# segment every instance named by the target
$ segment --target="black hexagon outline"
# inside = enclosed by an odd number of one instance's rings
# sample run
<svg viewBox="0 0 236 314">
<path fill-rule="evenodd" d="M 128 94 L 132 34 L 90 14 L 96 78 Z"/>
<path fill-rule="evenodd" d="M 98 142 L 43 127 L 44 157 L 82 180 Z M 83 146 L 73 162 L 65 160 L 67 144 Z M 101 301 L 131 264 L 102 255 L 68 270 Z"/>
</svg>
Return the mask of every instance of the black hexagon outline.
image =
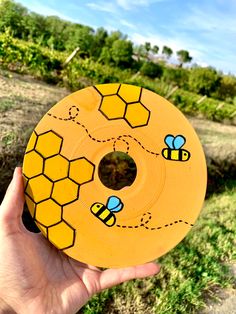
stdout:
<svg viewBox="0 0 236 314">
<path fill-rule="evenodd" d="M 93 181 L 94 179 L 95 172 L 96 166 L 84 156 L 85 157 L 79 157 L 75 159 L 69 161 L 69 165 L 68 178 L 74 182 L 78 185 L 80 186 L 84 184 L 86 184 Z M 93 167 L 92 179 L 81 184 L 77 183 L 76 181 L 71 178 L 70 177 L 70 170 L 71 162 L 78 160 L 80 160 L 81 159 L 86 159 L 86 161 L 90 163 Z"/>
<path fill-rule="evenodd" d="M 108 118 L 106 114 L 102 111 L 101 107 L 104 99 L 106 97 L 112 96 L 116 96 L 122 100 L 123 103 L 124 101 L 125 107 L 124 113 L 126 112 L 127 106 L 128 104 L 117 94 L 112 94 L 114 95 L 109 95 L 103 96 L 102 100 L 99 106 L 99 109 L 98 110 L 105 116 L 107 120 L 115 120 L 124 119 L 124 114 L 122 117 L 114 118 Z"/>
<path fill-rule="evenodd" d="M 38 134 L 37 140 L 36 141 L 34 150 L 38 153 L 45 159 L 55 156 L 61 153 L 61 150 L 63 145 L 63 141 L 64 141 L 63 137 L 58 134 L 58 133 L 51 129 L 52 130 L 48 130 L 42 133 Z M 51 132 L 60 138 L 61 140 L 61 141 L 59 150 L 60 151 L 55 154 L 49 157 L 46 157 L 44 156 L 36 149 L 39 138 L 39 137 L 48 133 L 49 133 Z"/>
<path fill-rule="evenodd" d="M 60 220 L 59 222 L 63 219 L 62 214 L 62 209 L 63 211 L 62 207 L 64 207 L 60 205 L 56 202 L 54 201 L 56 200 L 52 199 L 50 197 L 45 200 L 43 200 L 37 203 L 35 203 L 35 210 L 33 219 L 39 223 L 44 227 L 47 228 L 47 226 L 43 224 L 43 223 L 38 220 L 37 220 L 36 216 L 37 206 L 46 201 L 51 200 L 57 205 L 60 207 L 61 214 L 60 215 Z M 52 225 L 48 226 L 49 227 Z"/>
<path fill-rule="evenodd" d="M 63 219 L 61 221 L 48 227 L 47 238 L 50 242 L 51 243 L 52 243 L 49 238 L 49 234 L 50 228 L 55 226 L 61 223 L 62 222 L 64 222 L 73 232 L 73 240 L 72 244 L 64 248 L 58 249 L 60 248 L 56 248 L 61 251 L 62 251 L 69 248 L 74 246 L 75 242 L 76 234 L 76 229 L 71 226 L 68 222 Z"/>
<path fill-rule="evenodd" d="M 43 173 L 45 176 L 46 177 L 52 182 L 55 183 L 53 182 L 57 182 L 66 178 L 68 178 L 70 164 L 70 160 L 66 157 L 60 153 L 57 154 L 46 158 L 45 157 L 45 161 L 44 165 L 45 164 L 43 169 Z M 61 156 L 62 158 L 66 159 L 69 165 L 68 167 L 66 176 L 62 178 L 55 180 L 54 180 L 47 176 L 47 174 L 45 172 L 46 161 L 49 159 L 57 157 L 57 156 Z"/>
<path fill-rule="evenodd" d="M 31 198 L 31 196 L 26 192 L 28 191 L 26 191 L 29 184 L 30 180 L 34 179 L 40 176 L 43 176 L 44 177 L 53 184 L 54 183 L 50 180 L 48 180 L 48 178 L 43 174 L 45 173 L 42 173 L 38 175 L 33 177 L 34 178 L 30 178 L 27 183 L 24 189 L 24 193 L 36 204 L 40 203 L 41 202 L 50 198 L 50 196 L 47 198 L 38 202 L 37 202 Z M 53 188 L 53 185 L 52 186 Z M 50 194 L 51 196 L 51 193 Z"/>
<path fill-rule="evenodd" d="M 50 198 L 54 201 L 59 205 L 61 206 L 65 206 L 70 204 L 74 202 L 79 199 L 79 195 L 80 185 L 72 180 L 68 177 L 66 177 L 66 178 L 58 180 L 54 182 L 53 183 L 52 192 L 51 190 Z M 60 181 L 66 180 L 64 179 L 67 179 L 73 182 L 77 187 L 77 194 L 76 199 L 75 199 L 72 201 L 68 202 L 64 204 L 61 204 L 56 200 L 55 199 L 52 194 L 53 194 L 53 190 L 56 182 L 57 184 Z"/>
<path fill-rule="evenodd" d="M 40 156 L 43 160 L 43 164 L 42 171 L 41 173 L 32 177 L 25 176 L 27 175 L 24 173 L 22 173 L 25 177 L 26 178 L 29 180 L 34 178 L 44 173 L 45 159 L 43 156 L 34 149 L 35 150 L 32 150 L 26 153 L 25 155 L 29 155 L 27 154 L 30 153 L 34 152 Z"/>
<path fill-rule="evenodd" d="M 129 103 L 127 106 L 127 108 L 125 112 L 125 116 L 124 118 L 126 122 L 130 125 L 130 127 L 134 129 L 135 128 L 146 126 L 147 126 L 150 120 L 151 113 L 149 109 L 140 101 L 139 102 Z M 146 123 L 141 125 L 135 126 L 133 126 L 131 125 L 126 117 L 127 110 L 129 105 L 132 105 L 137 103 L 140 103 L 148 112 L 148 118 Z"/>
</svg>

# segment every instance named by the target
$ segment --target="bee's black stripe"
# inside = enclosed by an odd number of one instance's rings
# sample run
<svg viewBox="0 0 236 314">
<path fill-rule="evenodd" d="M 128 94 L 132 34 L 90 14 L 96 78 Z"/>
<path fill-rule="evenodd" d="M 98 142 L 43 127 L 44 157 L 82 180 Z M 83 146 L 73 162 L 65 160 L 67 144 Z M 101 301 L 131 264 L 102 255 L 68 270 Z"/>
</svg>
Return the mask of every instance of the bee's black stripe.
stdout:
<svg viewBox="0 0 236 314">
<path fill-rule="evenodd" d="M 96 214 L 96 216 L 99 216 L 102 212 L 103 214 L 103 211 L 107 208 L 105 207 L 107 206 L 103 205 Z"/>
<path fill-rule="evenodd" d="M 182 161 L 183 157 L 183 150 L 181 149 L 179 149 L 179 160 Z"/>
<path fill-rule="evenodd" d="M 108 222 L 110 218 L 114 216 L 114 215 L 111 211 L 108 216 L 103 220 L 105 224 L 107 222 Z"/>
<path fill-rule="evenodd" d="M 170 148 L 168 148 L 168 152 L 167 159 L 171 160 L 169 159 L 171 159 L 171 154 L 172 152 Z"/>
</svg>

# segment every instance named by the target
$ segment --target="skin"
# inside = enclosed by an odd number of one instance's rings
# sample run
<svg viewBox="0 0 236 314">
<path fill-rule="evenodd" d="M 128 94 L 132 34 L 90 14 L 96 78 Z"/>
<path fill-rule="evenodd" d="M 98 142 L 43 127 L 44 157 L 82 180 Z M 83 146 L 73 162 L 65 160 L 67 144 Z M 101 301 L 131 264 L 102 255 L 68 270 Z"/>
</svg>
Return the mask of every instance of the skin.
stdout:
<svg viewBox="0 0 236 314">
<path fill-rule="evenodd" d="M 22 222 L 22 215 L 24 203 L 23 182 L 21 168 L 16 168 L 12 179 L 0 208 L 0 313 L 61 313 L 75 313 L 95 294 L 103 290 L 126 281 L 137 278 L 142 278 L 154 275 L 158 273 L 160 269 L 159 265 L 155 263 L 148 263 L 144 265 L 119 269 L 108 269 L 103 271 L 95 267 L 73 260 L 63 253 L 59 251 L 46 240 L 41 233 L 35 234 L 28 231 L 24 226 Z"/>
</svg>

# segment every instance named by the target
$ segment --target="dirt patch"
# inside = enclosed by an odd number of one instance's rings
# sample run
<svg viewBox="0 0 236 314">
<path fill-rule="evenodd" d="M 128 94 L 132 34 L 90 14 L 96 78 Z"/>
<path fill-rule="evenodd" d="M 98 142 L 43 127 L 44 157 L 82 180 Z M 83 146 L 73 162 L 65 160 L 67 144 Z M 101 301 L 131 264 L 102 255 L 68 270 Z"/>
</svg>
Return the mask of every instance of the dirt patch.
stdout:
<svg viewBox="0 0 236 314">
<path fill-rule="evenodd" d="M 22 164 L 22 159 L 27 142 L 33 129 L 41 118 L 52 105 L 65 96 L 70 93 L 68 90 L 54 86 L 48 85 L 40 81 L 35 80 L 28 76 L 23 76 L 6 72 L 0 71 L 0 178 L 1 182 L 0 193 L 0 199 L 8 184 L 15 166 Z"/>
</svg>

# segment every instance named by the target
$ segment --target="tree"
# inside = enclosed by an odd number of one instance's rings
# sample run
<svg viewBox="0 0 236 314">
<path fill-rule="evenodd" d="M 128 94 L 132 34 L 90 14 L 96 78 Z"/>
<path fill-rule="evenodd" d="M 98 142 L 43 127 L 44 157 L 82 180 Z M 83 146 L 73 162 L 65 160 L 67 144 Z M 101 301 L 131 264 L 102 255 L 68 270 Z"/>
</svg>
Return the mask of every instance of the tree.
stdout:
<svg viewBox="0 0 236 314">
<path fill-rule="evenodd" d="M 151 78 L 158 78 L 162 76 L 163 71 L 162 67 L 158 64 L 150 61 L 146 62 L 145 61 L 140 69 L 140 73 L 143 75 L 147 76 Z"/>
<path fill-rule="evenodd" d="M 228 101 L 232 101 L 236 95 L 236 78 L 235 76 L 227 75 L 223 75 L 221 78 L 219 87 L 218 88 L 216 92 L 216 97 L 220 99 Z"/>
<path fill-rule="evenodd" d="M 172 56 L 173 52 L 174 51 L 170 48 L 166 46 L 163 46 L 162 53 L 166 58 L 167 59 L 168 59 Z"/>
<path fill-rule="evenodd" d="M 159 47 L 156 45 L 154 45 L 151 49 L 152 53 L 154 54 L 158 54 L 159 50 Z"/>
<path fill-rule="evenodd" d="M 126 38 L 127 37 L 120 32 L 121 31 L 112 31 L 108 37 L 106 38 L 105 43 L 106 46 L 111 48 L 112 46 L 115 41 L 121 39 L 125 40 Z"/>
<path fill-rule="evenodd" d="M 177 54 L 180 64 L 179 66 L 182 67 L 183 63 L 187 63 L 192 61 L 192 58 L 187 50 L 180 50 L 176 52 L 178 53 Z"/>
<path fill-rule="evenodd" d="M 102 27 L 101 27 L 97 29 L 93 37 L 93 43 L 90 50 L 91 50 L 91 55 L 96 59 L 98 59 L 100 57 L 102 50 L 105 45 L 106 41 L 106 39 L 108 36 L 108 34 L 106 30 Z"/>
<path fill-rule="evenodd" d="M 91 56 L 91 47 L 93 47 L 93 39 L 94 41 L 93 32 L 94 32 L 92 28 L 78 24 L 73 24 L 68 28 L 66 30 L 68 35 L 67 37 L 66 44 L 66 48 L 72 51 L 77 47 L 81 48 L 80 49 L 79 53 L 81 56 L 85 56 L 87 57 Z"/>
<path fill-rule="evenodd" d="M 132 63 L 133 59 L 132 60 L 133 52 L 133 45 L 131 41 L 123 40 L 125 39 L 119 39 L 115 41 L 114 40 L 111 50 L 111 55 L 114 62 L 117 66 L 124 67 L 130 67 Z"/>
<path fill-rule="evenodd" d="M 164 69 L 163 75 L 162 77 L 163 81 L 164 81 L 169 84 L 174 84 L 187 89 L 188 88 L 189 70 L 184 68 L 175 68 L 166 66 Z"/>
<path fill-rule="evenodd" d="M 28 30 L 25 26 L 25 19 L 27 18 L 28 10 L 20 4 L 13 2 L 15 1 L 7 0 L 1 0 L 0 3 L 0 32 L 4 32 L 6 28 L 10 28 L 13 37 L 22 38 L 20 39 L 27 37 Z"/>
<path fill-rule="evenodd" d="M 205 68 L 197 67 L 191 69 L 189 77 L 189 90 L 193 91 L 194 92 L 209 96 L 214 92 L 216 91 L 220 84 L 220 76 L 215 69 L 214 69 L 210 67 Z"/>
<path fill-rule="evenodd" d="M 149 42 L 145 42 L 144 46 L 147 52 L 148 53 L 151 49 L 151 43 Z"/>
</svg>

